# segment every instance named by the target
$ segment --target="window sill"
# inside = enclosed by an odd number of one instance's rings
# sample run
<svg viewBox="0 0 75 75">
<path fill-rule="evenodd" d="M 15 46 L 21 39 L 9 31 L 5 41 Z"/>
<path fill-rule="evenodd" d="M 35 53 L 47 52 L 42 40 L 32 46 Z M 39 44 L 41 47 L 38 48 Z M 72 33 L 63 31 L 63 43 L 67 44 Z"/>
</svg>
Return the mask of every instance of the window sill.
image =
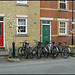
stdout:
<svg viewBox="0 0 75 75">
<path fill-rule="evenodd" d="M 18 34 L 15 36 L 20 37 L 28 37 L 30 35 L 26 34 Z"/>
<path fill-rule="evenodd" d="M 67 37 L 69 35 L 58 35 L 58 37 Z"/>
<path fill-rule="evenodd" d="M 20 6 L 30 6 L 28 4 L 18 3 L 15 5 Z"/>
<path fill-rule="evenodd" d="M 68 12 L 70 10 L 64 9 L 57 9 L 60 11 L 67 11 Z"/>
</svg>

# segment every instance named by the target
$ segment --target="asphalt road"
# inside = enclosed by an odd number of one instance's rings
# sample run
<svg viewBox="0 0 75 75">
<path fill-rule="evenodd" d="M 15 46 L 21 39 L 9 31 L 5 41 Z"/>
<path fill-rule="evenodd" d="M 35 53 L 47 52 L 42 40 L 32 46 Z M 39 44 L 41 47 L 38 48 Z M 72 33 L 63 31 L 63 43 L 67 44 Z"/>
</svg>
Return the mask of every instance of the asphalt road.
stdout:
<svg viewBox="0 0 75 75">
<path fill-rule="evenodd" d="M 31 59 L 21 59 L 21 61 L 19 62 L 8 62 L 0 63 L 0 74 L 75 74 L 75 57 L 69 57 L 66 59 L 64 59 L 60 57 L 59 57 L 55 59 L 48 58 L 46 59 L 47 58 L 42 58 L 38 60 L 38 59 L 35 58 Z"/>
</svg>

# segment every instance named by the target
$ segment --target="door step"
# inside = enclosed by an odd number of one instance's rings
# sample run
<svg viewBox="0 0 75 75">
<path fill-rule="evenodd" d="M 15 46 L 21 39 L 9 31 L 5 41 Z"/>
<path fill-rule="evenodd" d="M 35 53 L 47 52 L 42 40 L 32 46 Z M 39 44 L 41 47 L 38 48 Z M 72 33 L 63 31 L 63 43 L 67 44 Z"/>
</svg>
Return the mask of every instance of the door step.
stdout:
<svg viewBox="0 0 75 75">
<path fill-rule="evenodd" d="M 9 54 L 10 53 L 6 50 L 2 49 L 0 49 L 0 56 L 8 56 Z"/>
<path fill-rule="evenodd" d="M 2 47 L 2 49 L 0 46 L 0 63 L 6 63 L 8 60 L 9 53 L 8 50 L 4 50 L 6 49 Z"/>
<path fill-rule="evenodd" d="M 0 45 L 0 49 L 5 49 L 5 47 L 1 47 Z"/>
</svg>

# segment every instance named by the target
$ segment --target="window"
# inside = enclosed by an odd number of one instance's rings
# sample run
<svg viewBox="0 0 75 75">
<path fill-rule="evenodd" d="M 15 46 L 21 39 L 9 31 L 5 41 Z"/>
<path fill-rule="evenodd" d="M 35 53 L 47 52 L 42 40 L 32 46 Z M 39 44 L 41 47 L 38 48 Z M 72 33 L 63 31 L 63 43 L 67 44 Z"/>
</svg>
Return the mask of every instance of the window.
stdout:
<svg viewBox="0 0 75 75">
<path fill-rule="evenodd" d="M 17 0 L 17 3 L 22 4 L 27 4 L 27 0 Z"/>
<path fill-rule="evenodd" d="M 60 0 L 59 3 L 59 9 L 67 9 L 67 1 L 65 0 Z"/>
<path fill-rule="evenodd" d="M 0 21 L 3 21 L 3 17 L 0 17 Z"/>
<path fill-rule="evenodd" d="M 42 24 L 49 25 L 50 25 L 50 21 L 48 21 L 44 20 L 43 22 L 42 20 Z"/>
<path fill-rule="evenodd" d="M 27 18 L 17 18 L 17 34 L 27 34 Z"/>
<path fill-rule="evenodd" d="M 66 35 L 67 33 L 67 22 L 59 22 L 59 35 Z"/>
</svg>

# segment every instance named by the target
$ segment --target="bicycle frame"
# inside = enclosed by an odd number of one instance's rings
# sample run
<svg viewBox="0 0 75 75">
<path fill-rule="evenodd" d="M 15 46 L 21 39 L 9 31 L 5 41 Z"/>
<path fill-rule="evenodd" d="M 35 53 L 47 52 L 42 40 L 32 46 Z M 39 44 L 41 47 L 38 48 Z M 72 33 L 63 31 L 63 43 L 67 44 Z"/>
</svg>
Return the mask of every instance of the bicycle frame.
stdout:
<svg viewBox="0 0 75 75">
<path fill-rule="evenodd" d="M 48 50 L 47 50 L 49 53 L 52 53 L 52 49 L 54 44 L 50 42 L 48 42 L 48 46 L 47 47 L 48 47 Z M 48 50 L 49 50 L 49 51 Z"/>
</svg>

